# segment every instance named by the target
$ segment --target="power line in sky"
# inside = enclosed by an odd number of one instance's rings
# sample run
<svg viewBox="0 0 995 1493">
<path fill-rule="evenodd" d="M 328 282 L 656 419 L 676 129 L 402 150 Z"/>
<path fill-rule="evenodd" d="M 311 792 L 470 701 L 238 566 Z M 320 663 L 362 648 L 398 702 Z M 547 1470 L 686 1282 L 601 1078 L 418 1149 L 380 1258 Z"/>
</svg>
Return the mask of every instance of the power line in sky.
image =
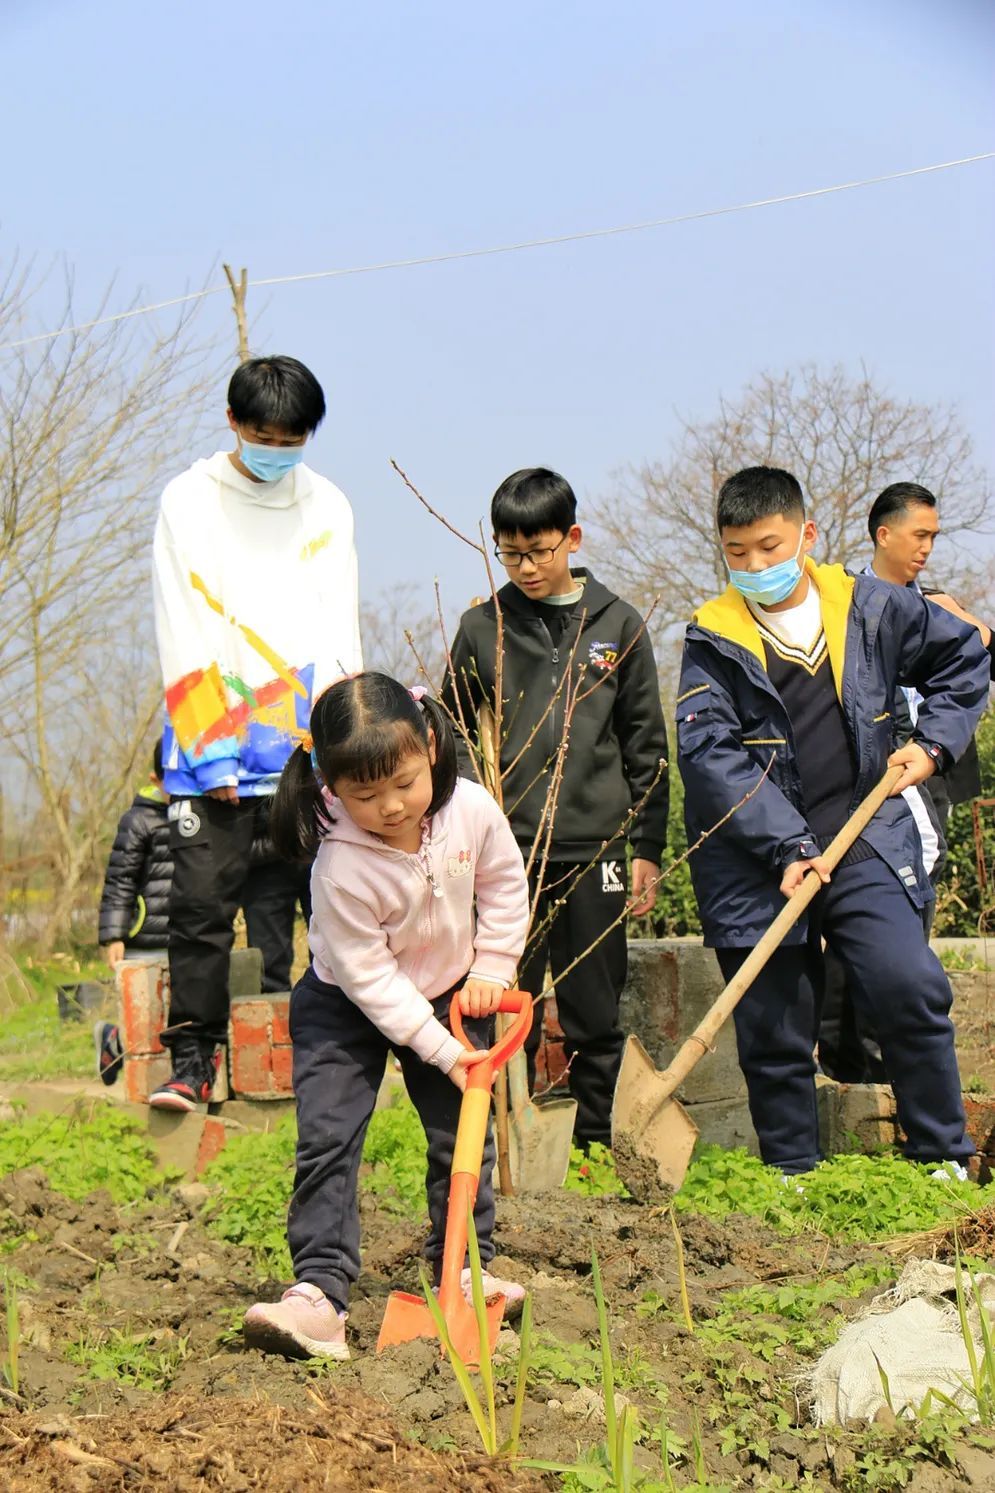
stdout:
<svg viewBox="0 0 995 1493">
<path fill-rule="evenodd" d="M 640 232 L 815 198 L 939 172 L 994 159 L 995 150 L 953 160 L 808 190 L 628 224 L 581 231 L 488 247 L 450 251 L 431 255 L 250 280 L 247 287 L 258 288 L 425 266 L 514 253 L 534 249 Z M 19 348 L 183 305 L 226 291 L 229 287 L 225 283 L 104 317 L 0 344 L 0 351 Z"/>
</svg>

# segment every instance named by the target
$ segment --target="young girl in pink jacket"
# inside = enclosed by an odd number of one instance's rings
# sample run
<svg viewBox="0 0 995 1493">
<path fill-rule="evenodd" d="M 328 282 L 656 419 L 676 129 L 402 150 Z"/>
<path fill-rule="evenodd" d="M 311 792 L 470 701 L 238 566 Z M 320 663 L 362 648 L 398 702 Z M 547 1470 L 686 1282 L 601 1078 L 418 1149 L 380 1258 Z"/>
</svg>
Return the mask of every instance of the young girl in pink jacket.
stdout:
<svg viewBox="0 0 995 1493">
<path fill-rule="evenodd" d="M 244 1317 L 247 1343 L 294 1357 L 348 1358 L 344 1324 L 349 1292 L 360 1271 L 357 1170 L 389 1049 L 398 1055 L 408 1092 L 426 1131 L 429 1232 L 425 1253 L 436 1270 L 441 1266 L 450 1170 L 460 1101 L 468 1067 L 481 1059 L 461 1046 L 448 1027 L 448 1006 L 457 989 L 469 1038 L 481 1049 L 491 1041 L 490 1018 L 515 977 L 528 926 L 528 894 L 522 856 L 502 813 L 483 787 L 457 777 L 456 746 L 448 718 L 437 703 L 379 673 L 365 672 L 340 681 L 319 696 L 310 719 L 311 738 L 296 749 L 284 769 L 270 819 L 271 838 L 287 858 L 314 858 L 312 876 L 311 965 L 292 993 L 290 1012 L 298 1128 L 295 1186 L 287 1223 L 296 1280 L 278 1303 L 253 1305 Z M 484 1264 L 494 1257 L 493 1144 L 488 1137 L 474 1215 Z M 485 1290 L 521 1300 L 522 1286 L 484 1275 Z"/>
</svg>

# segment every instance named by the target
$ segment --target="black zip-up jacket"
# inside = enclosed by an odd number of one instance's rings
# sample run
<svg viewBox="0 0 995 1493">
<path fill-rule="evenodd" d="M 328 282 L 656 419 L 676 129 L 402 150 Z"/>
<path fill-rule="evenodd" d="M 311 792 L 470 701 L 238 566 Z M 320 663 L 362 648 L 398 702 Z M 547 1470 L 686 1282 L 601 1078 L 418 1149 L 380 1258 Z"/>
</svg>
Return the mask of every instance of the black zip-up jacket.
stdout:
<svg viewBox="0 0 995 1493">
<path fill-rule="evenodd" d="M 99 911 L 99 943 L 105 945 L 120 940 L 132 949 L 160 949 L 166 947 L 168 935 L 168 911 L 173 864 L 170 852 L 167 802 L 150 787 L 139 792 L 131 806 L 121 818 L 108 862 Z"/>
<path fill-rule="evenodd" d="M 636 855 L 659 864 L 666 837 L 668 807 L 667 740 L 652 645 L 640 614 L 582 569 L 572 573 L 584 583 L 582 595 L 565 613 L 558 636 L 549 606 L 532 602 L 511 582 L 498 592 L 503 622 L 503 716 L 500 754 L 504 807 L 519 845 L 529 848 L 537 832 L 564 727 L 568 693 L 576 692 L 549 854 L 551 860 L 575 862 L 618 857 L 626 834 Z M 458 721 L 460 707 L 472 735 L 479 706 L 495 704 L 497 610 L 493 598 L 463 614 L 452 650 L 453 675 L 447 676 L 442 699 Z"/>
</svg>

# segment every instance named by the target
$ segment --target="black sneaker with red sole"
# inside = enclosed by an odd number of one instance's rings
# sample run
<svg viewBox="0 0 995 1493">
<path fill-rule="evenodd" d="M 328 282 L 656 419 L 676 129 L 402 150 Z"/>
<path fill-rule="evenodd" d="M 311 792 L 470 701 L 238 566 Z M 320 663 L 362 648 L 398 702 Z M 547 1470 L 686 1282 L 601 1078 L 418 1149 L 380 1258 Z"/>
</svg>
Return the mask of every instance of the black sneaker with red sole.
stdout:
<svg viewBox="0 0 995 1493">
<path fill-rule="evenodd" d="M 173 1049 L 173 1071 L 170 1080 L 153 1091 L 149 1098 L 149 1106 L 157 1108 L 192 1112 L 199 1104 L 206 1104 L 210 1099 L 221 1058 L 220 1050 L 215 1046 L 208 1048 L 192 1045 Z"/>
<path fill-rule="evenodd" d="M 93 1034 L 97 1063 L 98 1075 L 105 1086 L 111 1086 L 116 1082 L 121 1070 L 123 1055 L 118 1026 L 102 1019 L 94 1024 Z"/>
</svg>

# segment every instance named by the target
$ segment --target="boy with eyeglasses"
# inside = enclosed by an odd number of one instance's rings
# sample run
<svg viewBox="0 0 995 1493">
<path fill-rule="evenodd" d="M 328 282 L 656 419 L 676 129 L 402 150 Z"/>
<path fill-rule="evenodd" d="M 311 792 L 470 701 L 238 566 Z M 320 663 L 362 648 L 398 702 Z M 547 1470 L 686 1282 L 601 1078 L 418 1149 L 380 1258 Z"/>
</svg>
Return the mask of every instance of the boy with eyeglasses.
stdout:
<svg viewBox="0 0 995 1493">
<path fill-rule="evenodd" d="M 610 1144 L 612 1103 L 625 1037 L 618 1023 L 618 1006 L 628 967 L 624 911 L 627 897 L 626 839 L 632 847 L 632 914 L 651 911 L 667 826 L 666 735 L 652 645 L 640 614 L 594 578 L 590 570 L 569 567 L 582 539 L 573 491 L 565 478 L 546 468 L 518 470 L 499 485 L 490 506 L 496 553 L 510 580 L 496 596 L 464 614 L 452 650 L 452 668 L 442 694 L 457 721 L 475 735 L 477 711 L 495 705 L 499 606 L 502 643 L 500 772 L 504 808 L 526 859 L 538 843 L 530 882 L 537 909 L 519 975 L 521 988 L 537 993 L 543 989 L 548 956 L 569 1067 L 570 1090 L 578 1105 L 575 1136 L 579 1145 Z M 541 1023 L 534 1023 L 527 1049 L 530 1085 L 534 1084 Z M 558 754 L 565 736 L 567 742 L 557 783 Z"/>
</svg>

